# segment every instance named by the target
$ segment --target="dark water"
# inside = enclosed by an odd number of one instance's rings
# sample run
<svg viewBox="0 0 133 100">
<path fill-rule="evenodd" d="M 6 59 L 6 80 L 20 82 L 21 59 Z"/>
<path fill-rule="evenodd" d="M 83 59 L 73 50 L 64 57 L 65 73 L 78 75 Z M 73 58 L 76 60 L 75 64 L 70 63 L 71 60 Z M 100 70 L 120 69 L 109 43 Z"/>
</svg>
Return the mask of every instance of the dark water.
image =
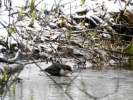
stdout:
<svg viewBox="0 0 133 100">
<path fill-rule="evenodd" d="M 68 76 L 64 77 L 52 77 L 57 83 L 54 82 L 47 76 L 43 72 L 39 72 L 39 69 L 35 66 L 31 65 L 33 66 L 27 66 L 20 76 L 23 80 L 12 85 L 12 86 L 4 99 L 5 100 L 71 100 L 72 97 L 73 99 L 74 100 L 133 100 L 133 71 L 122 69 L 105 69 L 101 70 L 93 69 L 84 69 L 79 73 L 80 70 L 76 70 L 73 74 L 74 75 L 69 74 Z M 13 93 L 13 85 L 15 88 L 15 93 Z M 62 89 L 58 86 L 59 84 L 62 88 Z M 64 92 L 67 91 L 68 95 Z M 71 79 L 75 78 L 73 81 Z"/>
</svg>

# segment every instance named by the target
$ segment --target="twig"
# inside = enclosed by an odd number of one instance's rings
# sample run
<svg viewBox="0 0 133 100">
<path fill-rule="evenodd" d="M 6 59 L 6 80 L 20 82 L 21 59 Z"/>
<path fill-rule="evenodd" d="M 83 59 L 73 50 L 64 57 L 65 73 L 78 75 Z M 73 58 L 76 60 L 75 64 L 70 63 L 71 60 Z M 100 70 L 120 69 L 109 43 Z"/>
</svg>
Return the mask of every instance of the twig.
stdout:
<svg viewBox="0 0 133 100">
<path fill-rule="evenodd" d="M 44 72 L 53 82 L 57 84 L 59 88 L 65 92 L 68 97 L 72 100 L 74 100 L 70 95 L 68 92 L 64 91 L 62 87 L 60 87 L 62 86 L 58 84 L 48 73 L 44 71 Z M 39 67 L 40 70 L 44 70 L 36 63 L 34 64 L 38 67 Z M 34 59 L 31 60 L 34 62 Z"/>
<path fill-rule="evenodd" d="M 123 11 L 124 12 L 129 4 L 131 0 L 129 0 L 126 4 Z"/>
<path fill-rule="evenodd" d="M 112 52 L 119 53 L 121 54 L 133 56 L 133 54 L 132 54 L 125 52 L 116 51 L 107 49 L 104 49 L 104 50 Z"/>
<path fill-rule="evenodd" d="M 66 92 L 71 83 L 75 80 L 73 79 L 76 79 L 81 72 L 82 69 L 80 69 L 80 70 L 76 76 L 74 76 L 74 77 L 67 86 L 65 92 Z"/>
</svg>

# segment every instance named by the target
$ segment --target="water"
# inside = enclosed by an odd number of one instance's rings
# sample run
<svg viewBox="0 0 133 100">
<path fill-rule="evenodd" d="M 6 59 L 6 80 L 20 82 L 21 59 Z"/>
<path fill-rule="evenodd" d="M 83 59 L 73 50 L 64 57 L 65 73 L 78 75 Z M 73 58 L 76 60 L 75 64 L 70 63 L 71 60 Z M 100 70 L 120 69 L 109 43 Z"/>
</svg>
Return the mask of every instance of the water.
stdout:
<svg viewBox="0 0 133 100">
<path fill-rule="evenodd" d="M 101 70 L 93 69 L 84 69 L 79 73 L 80 70 L 75 71 L 72 76 L 70 73 L 68 76 L 64 77 L 51 77 L 58 83 L 53 82 L 45 73 L 38 71 L 41 70 L 34 65 L 29 66 L 29 64 L 23 71 L 20 76 L 23 80 L 12 85 L 4 100 L 71 100 L 70 97 L 74 100 L 133 100 L 133 94 L 132 96 L 133 90 L 133 71 L 122 69 L 115 69 L 117 70 L 111 69 L 105 69 Z M 46 67 L 49 66 L 44 63 L 41 63 L 40 66 Z M 15 86 L 15 95 L 13 92 L 13 86 Z M 59 84 L 62 88 L 62 89 L 57 85 Z M 67 91 L 68 95 L 64 92 Z M 75 78 L 73 81 L 71 79 Z M 79 74 L 78 76 L 76 75 Z"/>
</svg>

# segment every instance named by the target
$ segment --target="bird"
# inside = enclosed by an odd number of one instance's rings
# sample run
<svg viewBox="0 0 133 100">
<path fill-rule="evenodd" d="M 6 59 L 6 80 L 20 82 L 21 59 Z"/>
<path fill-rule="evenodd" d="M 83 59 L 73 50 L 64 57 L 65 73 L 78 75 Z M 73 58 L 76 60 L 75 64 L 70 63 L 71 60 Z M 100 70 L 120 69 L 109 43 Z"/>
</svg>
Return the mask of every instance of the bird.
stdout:
<svg viewBox="0 0 133 100">
<path fill-rule="evenodd" d="M 43 70 L 46 71 L 48 73 L 52 76 L 65 76 L 68 72 L 72 72 L 72 68 L 68 65 L 57 63 L 53 63 L 52 65 L 45 69 Z"/>
</svg>

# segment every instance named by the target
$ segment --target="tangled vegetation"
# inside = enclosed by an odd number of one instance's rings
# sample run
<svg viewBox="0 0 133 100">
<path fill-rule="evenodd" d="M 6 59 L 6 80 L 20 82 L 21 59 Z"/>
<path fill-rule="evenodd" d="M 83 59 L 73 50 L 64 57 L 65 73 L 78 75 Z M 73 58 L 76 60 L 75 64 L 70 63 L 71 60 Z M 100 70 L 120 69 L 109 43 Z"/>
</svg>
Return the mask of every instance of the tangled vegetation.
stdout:
<svg viewBox="0 0 133 100">
<path fill-rule="evenodd" d="M 0 89 L 4 88 L 12 76 L 16 73 L 20 73 L 25 65 L 31 63 L 41 62 L 43 61 L 48 63 L 51 58 L 55 58 L 55 62 L 63 63 L 71 61 L 77 64 L 86 62 L 90 62 L 92 65 L 92 67 L 100 66 L 99 68 L 103 68 L 104 65 L 110 65 L 128 62 L 132 65 L 133 55 L 133 41 L 132 37 L 133 27 L 133 15 L 132 10 L 126 8 L 132 6 L 130 0 L 123 2 L 124 1 L 119 2 L 121 6 L 121 4 L 125 4 L 124 8 L 120 9 L 119 12 L 108 12 L 106 6 L 104 2 L 97 4 L 97 6 L 92 9 L 86 8 L 88 7 L 84 5 L 87 0 L 81 0 L 81 5 L 78 7 L 82 9 L 76 10 L 73 8 L 76 6 L 71 5 L 75 0 L 71 2 L 65 4 L 61 4 L 61 1 L 52 6 L 49 11 L 46 4 L 40 9 L 37 7 L 44 1 L 42 0 L 38 2 L 35 0 L 26 0 L 24 5 L 20 7 L 13 7 L 11 1 L 4 0 L 5 5 L 1 5 L 0 20 L 1 27 L 2 29 L 0 37 L 1 52 L 0 61 L 7 65 L 5 66 L 1 66 L 0 68 L 2 76 L 0 80 Z M 65 13 L 65 6 L 69 6 L 71 7 L 68 9 L 69 14 Z M 7 23 L 1 18 L 6 17 L 4 16 L 8 17 L 9 23 Z M 120 0 L 115 0 L 114 4 L 118 2 Z M 5 34 L 3 30 L 6 30 Z M 7 32 L 7 36 L 3 36 L 6 34 Z M 17 78 L 18 74 L 15 78 Z"/>
</svg>

